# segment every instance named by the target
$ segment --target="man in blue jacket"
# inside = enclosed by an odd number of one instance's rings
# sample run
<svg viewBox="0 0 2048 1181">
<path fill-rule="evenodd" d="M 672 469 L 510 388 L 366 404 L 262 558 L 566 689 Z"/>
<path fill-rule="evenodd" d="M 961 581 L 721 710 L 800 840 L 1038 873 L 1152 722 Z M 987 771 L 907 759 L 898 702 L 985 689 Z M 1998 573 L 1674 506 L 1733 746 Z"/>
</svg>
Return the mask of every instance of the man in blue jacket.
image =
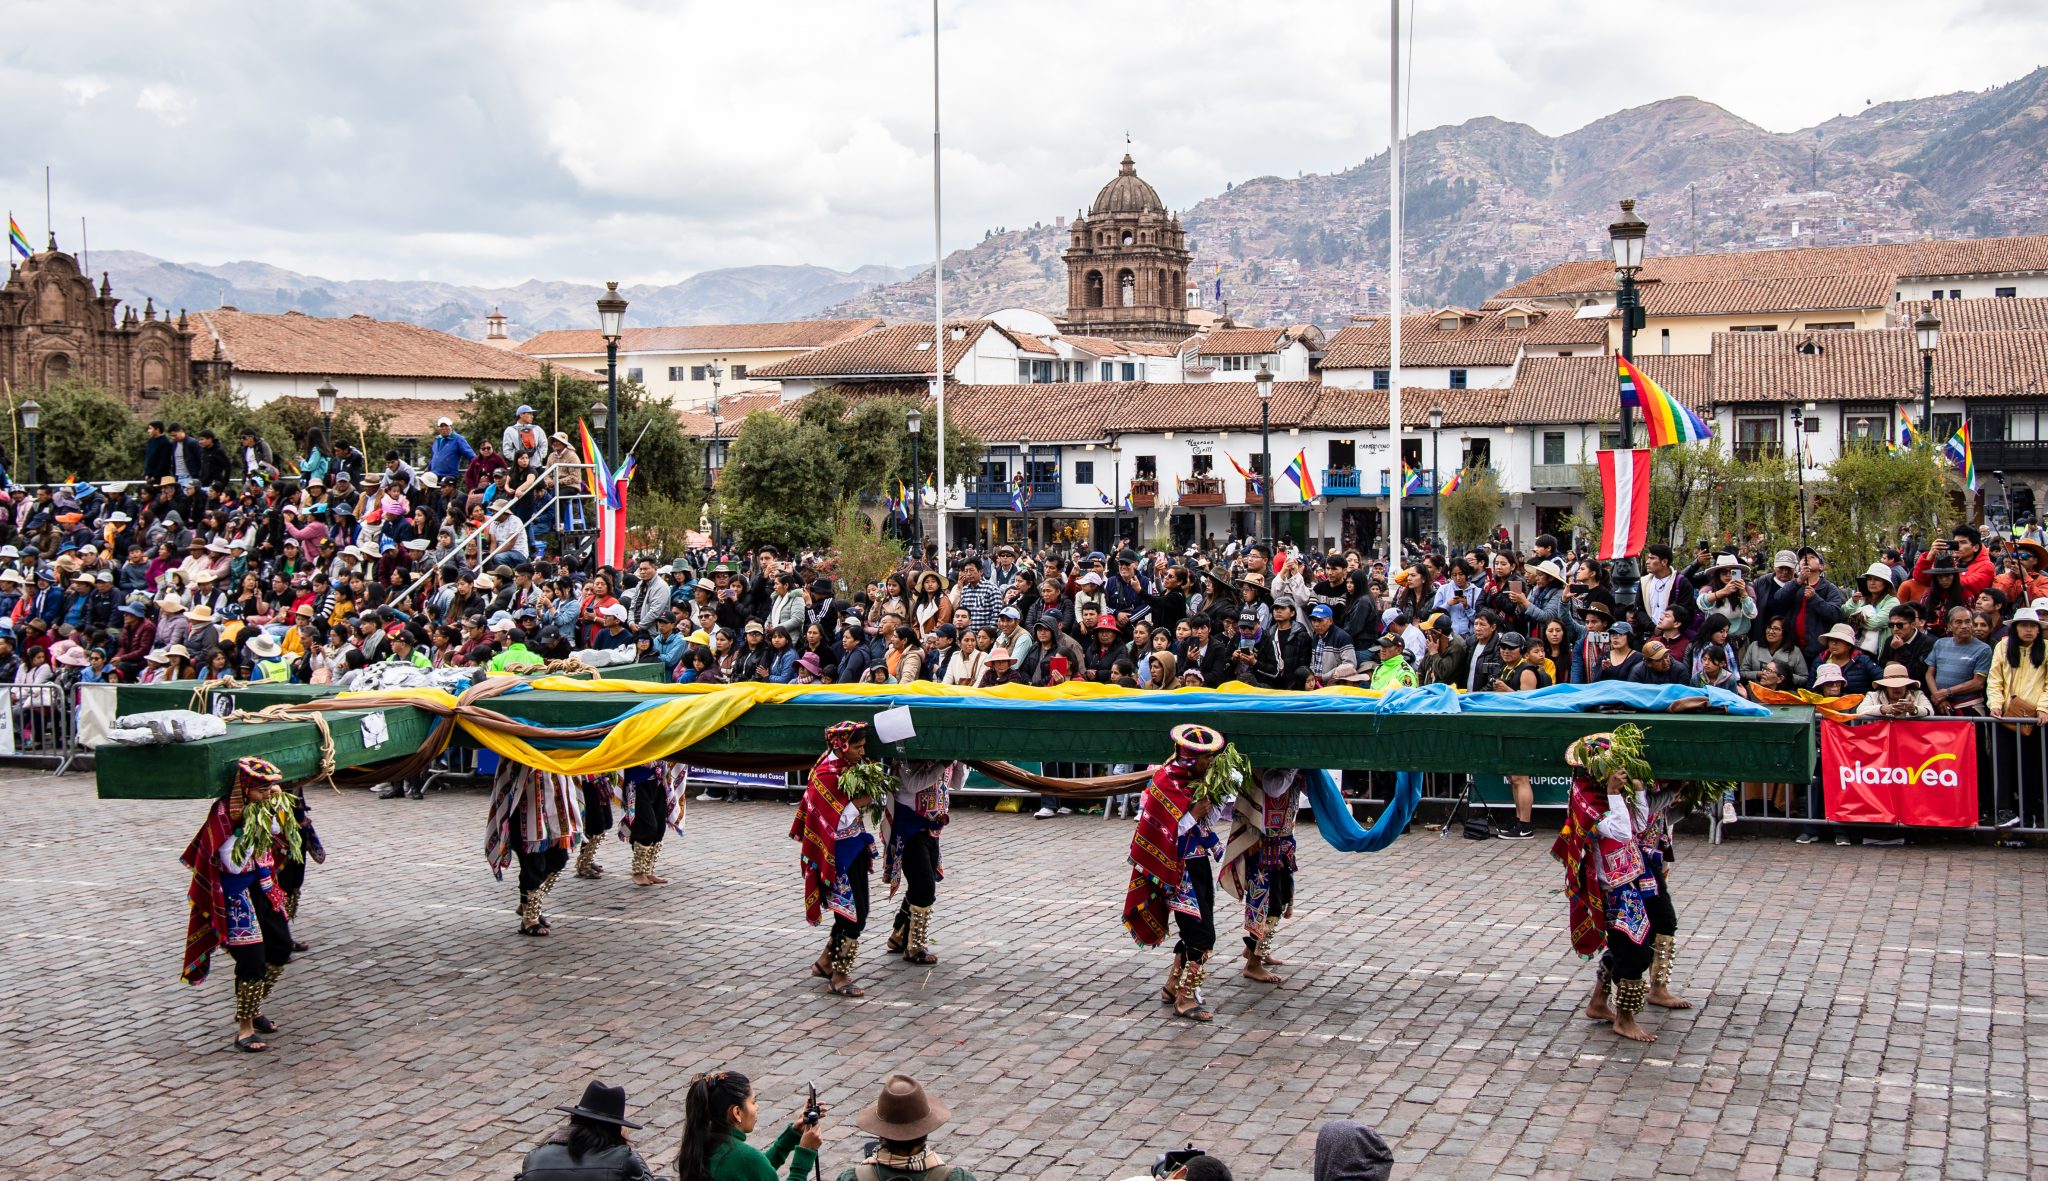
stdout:
<svg viewBox="0 0 2048 1181">
<path fill-rule="evenodd" d="M 445 416 L 438 419 L 432 441 L 429 468 L 443 484 L 458 478 L 464 465 L 475 458 L 476 452 L 466 438 L 454 429 L 451 419 Z"/>
</svg>

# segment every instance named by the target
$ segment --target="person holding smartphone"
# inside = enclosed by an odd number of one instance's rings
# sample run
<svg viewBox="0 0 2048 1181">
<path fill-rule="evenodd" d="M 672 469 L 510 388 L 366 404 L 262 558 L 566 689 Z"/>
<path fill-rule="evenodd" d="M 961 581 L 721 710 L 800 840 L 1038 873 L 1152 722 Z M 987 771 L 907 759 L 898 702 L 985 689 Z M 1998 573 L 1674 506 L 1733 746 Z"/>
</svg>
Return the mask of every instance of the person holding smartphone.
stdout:
<svg viewBox="0 0 2048 1181">
<path fill-rule="evenodd" d="M 822 1103 L 801 1113 L 798 1119 L 786 1124 L 765 1152 L 747 1143 L 747 1136 L 759 1126 L 759 1102 L 749 1078 L 738 1071 L 726 1070 L 698 1075 L 686 1092 L 685 1125 L 675 1166 L 678 1181 L 772 1181 L 785 1163 L 787 1181 L 804 1181 L 815 1173 L 821 1144 L 820 1121 L 825 1109 Z"/>
</svg>

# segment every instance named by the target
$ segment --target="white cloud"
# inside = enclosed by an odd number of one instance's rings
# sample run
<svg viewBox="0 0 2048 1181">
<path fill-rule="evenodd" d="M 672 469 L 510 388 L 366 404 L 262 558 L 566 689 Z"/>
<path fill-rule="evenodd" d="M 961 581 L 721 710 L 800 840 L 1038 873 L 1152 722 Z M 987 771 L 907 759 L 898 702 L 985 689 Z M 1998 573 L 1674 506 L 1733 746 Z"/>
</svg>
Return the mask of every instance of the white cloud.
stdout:
<svg viewBox="0 0 2048 1181">
<path fill-rule="evenodd" d="M 345 278 L 430 272 L 457 281 L 514 282 L 530 277 L 654 281 L 709 267 L 763 262 L 912 263 L 930 253 L 931 73 L 929 0 L 675 0 L 561 0 L 272 6 L 241 0 L 195 0 L 191 6 L 134 8 L 112 23 L 71 5 L 26 6 L 16 17 L 24 41 L 73 47 L 61 74 L 14 59 L 0 64 L 0 99 L 16 127 L 0 185 L 27 198 L 46 159 L 55 167 L 60 204 L 92 216 L 95 241 L 198 262 L 251 257 Z M 1342 0 L 1245 5 L 1235 0 L 1042 0 L 1032 5 L 944 0 L 946 244 L 968 245 L 992 225 L 1020 226 L 1074 212 L 1112 172 L 1128 131 L 1142 172 L 1176 208 L 1257 175 L 1340 171 L 1383 149 L 1388 133 L 1386 6 Z M 1774 130 L 1793 130 L 1876 101 L 2000 84 L 2031 70 L 2048 21 L 2037 6 L 2005 0 L 1931 8 L 1898 4 L 1787 6 L 1775 0 L 1666 0 L 1616 19 L 1562 0 L 1423 0 L 1414 30 L 1411 129 L 1492 114 L 1558 135 L 1615 110 L 1689 92 Z M 98 102 L 110 79 L 136 78 L 134 105 Z M 206 63 L 166 73 L 164 61 Z"/>
</svg>

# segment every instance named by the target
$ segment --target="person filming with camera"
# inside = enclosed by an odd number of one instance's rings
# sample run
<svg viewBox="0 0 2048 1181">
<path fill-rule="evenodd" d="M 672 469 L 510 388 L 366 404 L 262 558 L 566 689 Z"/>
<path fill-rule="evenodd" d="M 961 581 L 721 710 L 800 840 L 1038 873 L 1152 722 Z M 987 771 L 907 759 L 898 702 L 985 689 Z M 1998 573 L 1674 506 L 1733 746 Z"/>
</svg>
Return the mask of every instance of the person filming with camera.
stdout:
<svg viewBox="0 0 2048 1181">
<path fill-rule="evenodd" d="M 735 1070 L 702 1074 L 690 1084 L 686 1097 L 684 1130 L 676 1163 L 677 1181 L 775 1181 L 778 1167 L 787 1161 L 787 1181 L 805 1181 L 815 1173 L 821 1141 L 819 1121 L 826 1109 L 815 1101 L 815 1094 L 796 1122 L 786 1125 L 765 1152 L 747 1143 L 747 1135 L 757 1128 L 760 1107 L 749 1078 Z"/>
</svg>

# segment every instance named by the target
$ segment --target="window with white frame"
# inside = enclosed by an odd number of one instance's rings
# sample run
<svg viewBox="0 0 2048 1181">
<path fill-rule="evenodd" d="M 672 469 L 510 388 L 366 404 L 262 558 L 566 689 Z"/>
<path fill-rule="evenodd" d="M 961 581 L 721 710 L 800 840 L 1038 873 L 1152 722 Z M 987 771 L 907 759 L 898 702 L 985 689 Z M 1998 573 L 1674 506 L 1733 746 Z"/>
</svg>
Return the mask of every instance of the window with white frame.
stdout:
<svg viewBox="0 0 2048 1181">
<path fill-rule="evenodd" d="M 667 380 L 671 382 L 683 382 L 686 378 L 687 366 L 669 366 L 667 372 Z"/>
</svg>

